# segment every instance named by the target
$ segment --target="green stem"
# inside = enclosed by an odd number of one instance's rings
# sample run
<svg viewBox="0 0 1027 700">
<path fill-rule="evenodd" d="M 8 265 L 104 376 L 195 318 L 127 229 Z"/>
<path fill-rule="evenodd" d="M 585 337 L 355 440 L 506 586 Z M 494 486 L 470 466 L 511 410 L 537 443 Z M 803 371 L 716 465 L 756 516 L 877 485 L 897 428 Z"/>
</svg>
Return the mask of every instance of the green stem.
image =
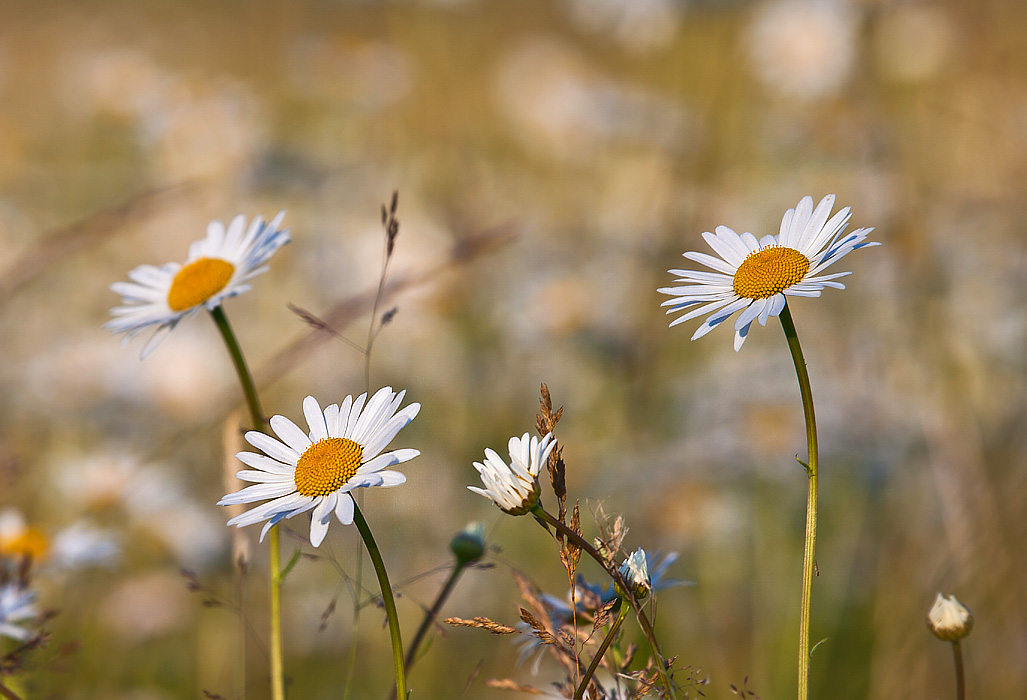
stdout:
<svg viewBox="0 0 1027 700">
<path fill-rule="evenodd" d="M 354 505 L 354 521 L 370 557 L 378 579 L 389 625 L 393 654 L 396 688 L 398 697 L 402 700 L 406 700 L 407 696 L 406 678 L 402 642 L 398 618 L 393 593 L 381 555 L 370 530 L 359 508 Z"/>
<path fill-rule="evenodd" d="M 235 335 L 221 306 L 218 306 L 210 312 L 225 342 L 238 376 L 239 381 L 244 393 L 254 430 L 262 430 L 265 425 L 265 421 L 255 386 L 244 357 Z"/>
<path fill-rule="evenodd" d="M 599 666 L 604 655 L 612 642 L 618 633 L 629 608 L 629 606 L 623 604 L 623 598 L 620 605 L 620 610 L 615 621 L 607 635 L 603 640 L 584 675 L 574 695 L 574 700 L 582 700 L 587 687 Z"/>
<path fill-rule="evenodd" d="M 21 700 L 20 696 L 19 696 L 13 691 L 2 683 L 0 683 L 0 696 L 9 700 Z"/>
<path fill-rule="evenodd" d="M 815 564 L 815 548 L 817 517 L 818 479 L 818 444 L 813 400 L 809 377 L 799 341 L 787 302 L 779 317 L 790 349 L 798 380 L 804 412 L 808 452 L 807 472 L 808 478 L 808 497 L 803 558 L 803 569 L 800 616 L 798 675 L 798 700 L 807 700 L 809 691 L 810 646 L 809 639 L 812 586 Z"/>
<path fill-rule="evenodd" d="M 407 651 L 405 662 L 405 668 L 408 672 L 413 664 L 419 647 L 437 617 L 442 606 L 448 598 L 460 577 L 466 569 L 467 564 L 458 562 L 453 569 L 450 575 L 431 608 L 427 612 Z"/>
<path fill-rule="evenodd" d="M 964 668 L 960 640 L 952 640 L 956 675 L 956 682 L 957 700 L 965 700 L 965 691 Z"/>
<path fill-rule="evenodd" d="M 269 532 L 269 545 L 270 567 L 269 573 L 270 593 L 270 647 L 271 687 L 273 700 L 285 700 L 281 618 L 281 580 L 279 531 L 275 525 Z M 223 338 L 230 355 L 246 400 L 252 424 L 255 430 L 263 430 L 265 421 L 253 379 L 235 335 L 221 306 L 211 310 L 211 315 Z"/>
<path fill-rule="evenodd" d="M 659 647 L 653 628 L 637 598 L 630 591 L 632 590 L 621 574 L 618 568 L 608 563 L 598 551 L 575 531 L 542 508 L 541 504 L 537 504 L 530 512 L 542 521 L 554 527 L 597 562 L 623 591 L 629 592 L 625 599 L 629 602 L 634 611 L 655 659 L 658 673 L 666 692 L 666 697 L 676 700 L 674 686 L 667 673 L 666 663 Z"/>
</svg>

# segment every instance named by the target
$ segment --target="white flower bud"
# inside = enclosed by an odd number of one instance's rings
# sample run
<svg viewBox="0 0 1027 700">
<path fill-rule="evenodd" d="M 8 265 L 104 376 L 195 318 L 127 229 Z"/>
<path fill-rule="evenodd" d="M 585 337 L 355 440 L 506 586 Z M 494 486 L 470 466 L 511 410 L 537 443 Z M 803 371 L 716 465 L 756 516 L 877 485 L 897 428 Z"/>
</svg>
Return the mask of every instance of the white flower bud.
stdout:
<svg viewBox="0 0 1027 700">
<path fill-rule="evenodd" d="M 944 641 L 957 641 L 969 635 L 973 626 L 973 617 L 969 610 L 952 595 L 945 597 L 939 592 L 927 616 L 927 624 L 935 636 Z"/>
</svg>

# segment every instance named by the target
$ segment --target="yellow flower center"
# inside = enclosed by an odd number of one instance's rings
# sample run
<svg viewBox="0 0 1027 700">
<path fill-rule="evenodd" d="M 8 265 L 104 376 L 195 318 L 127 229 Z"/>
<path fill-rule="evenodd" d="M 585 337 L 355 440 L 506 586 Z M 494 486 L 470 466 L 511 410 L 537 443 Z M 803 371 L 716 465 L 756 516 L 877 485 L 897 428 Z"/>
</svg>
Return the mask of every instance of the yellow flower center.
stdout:
<svg viewBox="0 0 1027 700">
<path fill-rule="evenodd" d="M 0 543 L 0 554 L 16 558 L 27 557 L 33 560 L 38 560 L 47 552 L 48 544 L 46 537 L 39 531 L 33 528 L 27 528 L 18 534 Z"/>
<path fill-rule="evenodd" d="M 328 495 L 338 490 L 354 476 L 362 463 L 362 446 L 348 438 L 326 438 L 313 443 L 299 458 L 294 476 L 297 492 L 305 496 L 315 497 Z"/>
<path fill-rule="evenodd" d="M 203 303 L 226 286 L 235 272 L 235 267 L 227 261 L 216 258 L 201 258 L 182 267 L 173 279 L 168 295 L 168 305 L 171 310 L 177 312 L 183 311 Z"/>
<path fill-rule="evenodd" d="M 733 289 L 741 298 L 760 299 L 768 298 L 798 283 L 804 278 L 810 267 L 810 260 L 797 250 L 777 245 L 773 245 L 750 253 L 740 265 L 734 276 Z"/>
</svg>

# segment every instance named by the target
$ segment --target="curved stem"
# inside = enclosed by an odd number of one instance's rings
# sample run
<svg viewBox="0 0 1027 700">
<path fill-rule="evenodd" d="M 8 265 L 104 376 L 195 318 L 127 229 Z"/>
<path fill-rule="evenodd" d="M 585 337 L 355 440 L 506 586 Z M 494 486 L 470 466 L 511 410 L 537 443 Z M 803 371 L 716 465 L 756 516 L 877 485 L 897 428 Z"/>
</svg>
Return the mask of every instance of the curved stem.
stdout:
<svg viewBox="0 0 1027 700">
<path fill-rule="evenodd" d="M 808 495 L 803 560 L 803 568 L 800 615 L 798 676 L 798 700 L 808 700 L 810 656 L 809 634 L 812 585 L 815 563 L 815 546 L 817 519 L 818 481 L 818 444 L 813 400 L 809 377 L 799 341 L 789 309 L 786 303 L 779 317 L 789 346 L 798 379 L 804 413 L 807 438 L 808 460 L 806 464 L 808 480 Z"/>
<path fill-rule="evenodd" d="M 270 595 L 270 656 L 272 700 L 285 700 L 281 618 L 281 590 L 280 545 L 278 528 L 274 525 L 269 532 L 269 546 L 270 568 L 269 573 Z M 263 430 L 265 422 L 255 385 L 236 337 L 221 306 L 211 310 L 211 315 L 225 343 L 230 355 L 246 400 L 254 430 Z"/>
<path fill-rule="evenodd" d="M 965 691 L 964 668 L 960 642 L 958 639 L 952 641 L 954 657 L 956 677 L 956 684 L 957 700 L 965 700 Z"/>
<path fill-rule="evenodd" d="M 624 605 L 622 598 L 618 615 L 608 634 L 603 640 L 592 661 L 581 680 L 579 685 L 574 695 L 574 700 L 582 700 L 587 687 L 599 666 L 604 655 L 612 642 L 618 633 L 629 608 L 629 605 Z"/>
<path fill-rule="evenodd" d="M 442 606 L 450 595 L 461 575 L 466 568 L 467 564 L 458 562 L 454 568 L 432 606 L 427 612 L 407 651 L 405 659 L 405 668 L 408 672 L 414 662 L 418 648 L 437 617 Z"/>
<path fill-rule="evenodd" d="M 407 691 L 403 651 L 400 629 L 393 593 L 381 555 L 370 530 L 359 508 L 354 505 L 354 522 L 359 532 L 370 557 L 378 579 L 389 625 L 392 645 L 397 696 L 402 700 L 407 700 Z"/>
<path fill-rule="evenodd" d="M 657 670 L 661 681 L 669 698 L 676 700 L 674 686 L 667 673 L 665 660 L 660 650 L 653 628 L 640 603 L 634 595 L 630 594 L 631 588 L 624 579 L 617 567 L 607 563 L 598 550 L 568 526 L 543 509 L 540 503 L 530 512 L 545 523 L 554 527 L 597 562 L 623 591 L 628 591 L 629 595 L 624 599 L 628 601 L 633 609 L 657 663 Z"/>
</svg>

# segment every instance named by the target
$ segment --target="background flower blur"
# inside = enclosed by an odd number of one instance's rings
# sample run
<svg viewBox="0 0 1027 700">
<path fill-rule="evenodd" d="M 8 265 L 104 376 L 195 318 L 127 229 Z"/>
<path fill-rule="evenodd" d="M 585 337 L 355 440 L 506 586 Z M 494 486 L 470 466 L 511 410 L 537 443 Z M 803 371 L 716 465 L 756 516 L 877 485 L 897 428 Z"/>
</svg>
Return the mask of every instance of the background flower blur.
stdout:
<svg viewBox="0 0 1027 700">
<path fill-rule="evenodd" d="M 401 222 L 385 308 L 399 307 L 373 347 L 370 387 L 403 386 L 424 409 L 403 443 L 421 451 L 402 488 L 366 494 L 364 512 L 385 555 L 406 631 L 414 628 L 445 577 L 449 539 L 470 520 L 484 521 L 493 569 L 467 571 L 441 614 L 516 622 L 517 591 L 507 568 L 523 569 L 543 590 L 563 597 L 567 581 L 554 544 L 530 519 L 512 519 L 464 488 L 479 481 L 471 463 L 532 421 L 543 380 L 566 411 L 559 427 L 571 499 L 581 498 L 586 536 L 597 505 L 628 520 L 627 548 L 680 552 L 669 575 L 696 584 L 659 591 L 656 627 L 665 650 L 710 675 L 707 697 L 729 697 L 731 682 L 772 698 L 793 693 L 805 480 L 794 458 L 806 445 L 790 356 L 778 331 L 753 334 L 740 356 L 726 343 L 691 343 L 684 329 L 668 330 L 656 289 L 716 225 L 773 235 L 786 208 L 831 192 L 885 245 L 852 261 L 846 291 L 791 305 L 811 374 L 821 429 L 821 506 L 813 626 L 812 696 L 838 698 L 942 697 L 951 694 L 949 650 L 924 630 L 923 617 L 937 590 L 954 590 L 974 612 L 976 631 L 963 650 L 974 697 L 1016 697 L 1025 685 L 1027 569 L 1020 545 L 1027 537 L 1027 241 L 1023 221 L 1027 164 L 1027 5 L 1003 0 L 766 0 L 580 0 L 230 3 L 23 2 L 0 3 L 0 510 L 47 540 L 32 582 L 52 640 L 26 678 L 32 697 L 167 699 L 214 693 L 233 698 L 245 673 L 250 698 L 266 694 L 265 581 L 252 573 L 245 585 L 249 666 L 240 671 L 233 561 L 241 547 L 218 506 L 226 458 L 236 451 L 238 387 L 214 326 L 203 315 L 183 324 L 146 363 L 101 327 L 118 298 L 107 288 L 137 264 L 181 260 L 210 220 L 286 210 L 293 238 L 252 290 L 224 306 L 262 384 L 263 409 L 299 420 L 299 398 L 313 393 L 325 404 L 365 390 L 363 357 L 335 340 L 279 354 L 311 331 L 285 306 L 290 302 L 320 315 L 347 299 L 345 334 L 362 344 L 382 258 L 380 207 L 398 189 Z M 384 697 L 392 680 L 388 638 L 372 605 L 353 640 L 346 577 L 354 572 L 357 533 L 334 527 L 313 560 L 301 559 L 285 584 L 286 666 L 293 698 L 336 698 L 351 643 L 359 646 L 354 697 Z M 475 672 L 465 698 L 514 697 L 483 685 L 488 676 L 516 676 L 541 687 L 556 666 L 516 667 L 517 647 L 474 630 L 448 629 L 411 673 L 415 697 L 457 697 Z M 283 556 L 303 546 L 304 524 L 290 523 Z M 264 571 L 264 548 L 253 547 L 251 570 Z M 196 573 L 203 591 L 190 591 L 181 567 Z M 494 233 L 491 247 L 467 244 L 481 233 Z"/>
</svg>

